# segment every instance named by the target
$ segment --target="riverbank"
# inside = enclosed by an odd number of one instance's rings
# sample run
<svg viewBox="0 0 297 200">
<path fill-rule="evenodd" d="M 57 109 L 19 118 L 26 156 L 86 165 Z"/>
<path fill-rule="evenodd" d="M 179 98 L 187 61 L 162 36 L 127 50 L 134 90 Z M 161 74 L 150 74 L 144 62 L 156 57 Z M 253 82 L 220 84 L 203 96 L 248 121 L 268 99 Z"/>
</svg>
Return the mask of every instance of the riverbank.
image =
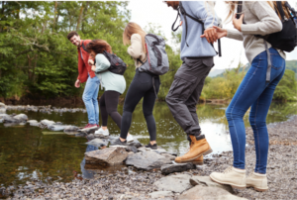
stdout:
<svg viewBox="0 0 297 200">
<path fill-rule="evenodd" d="M 201 176 L 207 176 L 213 171 L 222 171 L 233 163 L 232 152 L 225 152 L 219 155 L 214 155 L 212 159 L 205 159 L 204 165 L 181 173 L 176 173 L 165 176 L 161 174 L 161 170 L 153 170 L 147 171 L 135 170 L 132 166 L 111 170 L 93 169 L 94 178 L 89 180 L 83 178 L 78 174 L 74 174 L 75 179 L 68 183 L 56 181 L 45 183 L 33 179 L 26 184 L 15 188 L 12 185 L 7 188 L 1 188 L 0 193 L 13 194 L 10 199 L 153 199 L 157 197 L 152 195 L 154 192 L 160 190 L 154 183 L 160 179 L 166 177 L 172 177 L 177 175 L 190 177 Z M 296 138 L 297 132 L 297 116 L 293 116 L 287 121 L 268 125 L 270 137 L 270 147 L 268 165 L 267 169 L 269 190 L 265 192 L 258 192 L 249 188 L 242 190 L 235 190 L 234 195 L 248 199 L 296 199 L 297 195 L 297 183 L 296 178 L 297 162 L 296 158 L 297 150 L 297 142 Z M 255 152 L 253 144 L 253 134 L 250 128 L 246 129 L 248 146 L 246 149 L 246 166 L 248 173 L 251 173 L 255 164 Z M 183 195 L 181 191 L 167 194 L 162 194 L 165 199 L 178 199 Z M 194 187 L 191 184 L 187 189 Z"/>
</svg>

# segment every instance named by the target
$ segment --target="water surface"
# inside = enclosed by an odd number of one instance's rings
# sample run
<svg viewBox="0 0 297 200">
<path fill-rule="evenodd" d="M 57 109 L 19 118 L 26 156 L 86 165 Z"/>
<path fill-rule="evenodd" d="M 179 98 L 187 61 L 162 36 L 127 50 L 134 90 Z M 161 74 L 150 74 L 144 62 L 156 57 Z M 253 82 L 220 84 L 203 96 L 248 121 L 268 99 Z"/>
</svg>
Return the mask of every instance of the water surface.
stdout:
<svg viewBox="0 0 297 200">
<path fill-rule="evenodd" d="M 49 134 L 48 130 L 30 126 L 30 124 L 7 127 L 0 123 L 0 185 L 21 184 L 32 178 L 35 178 L 46 182 L 54 180 L 69 181 L 82 172 L 86 178 L 91 178 L 94 172 L 84 169 L 84 152 L 95 149 L 94 147 L 85 145 L 86 139 L 62 134 Z M 227 105 L 219 105 L 201 104 L 197 106 L 197 112 L 202 130 L 213 149 L 215 154 L 232 149 L 225 112 Z M 154 111 L 157 127 L 157 139 L 158 145 L 173 153 L 182 154 L 186 152 L 188 148 L 188 142 L 183 131 L 173 117 L 165 102 L 157 102 Z M 39 120 L 47 119 L 66 124 L 70 124 L 78 126 L 84 126 L 87 122 L 87 114 L 82 112 L 72 113 L 57 113 L 47 114 L 39 112 L 28 112 L 22 111 L 31 119 Z M 285 121 L 291 116 L 297 114 L 297 103 L 273 103 L 269 112 L 267 119 L 267 123 L 271 123 Z M 150 141 L 144 117 L 142 111 L 142 106 L 140 103 L 133 114 L 133 122 L 130 131 L 141 143 L 146 144 Z M 109 118 L 108 125 L 111 135 L 118 136 L 120 131 L 114 122 Z M 249 126 L 247 113 L 244 118 L 246 126 Z M 8 114 L 17 113 L 21 113 L 16 111 L 8 111 Z M 121 114 L 123 106 L 119 105 L 119 110 Z"/>
</svg>

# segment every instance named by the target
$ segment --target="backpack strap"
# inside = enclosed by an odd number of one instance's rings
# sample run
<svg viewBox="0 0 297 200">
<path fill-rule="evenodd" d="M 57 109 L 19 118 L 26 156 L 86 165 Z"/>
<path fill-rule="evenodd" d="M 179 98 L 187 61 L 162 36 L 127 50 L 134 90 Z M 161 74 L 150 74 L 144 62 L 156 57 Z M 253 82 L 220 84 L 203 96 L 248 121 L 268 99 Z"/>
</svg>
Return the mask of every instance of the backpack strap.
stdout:
<svg viewBox="0 0 297 200">
<path fill-rule="evenodd" d="M 277 6 L 276 10 L 277 8 L 277 10 L 280 14 L 282 22 L 286 19 L 284 19 L 285 14 L 282 6 L 282 2 L 280 1 L 276 1 Z"/>
<path fill-rule="evenodd" d="M 175 29 L 174 27 L 178 18 L 180 15 L 179 9 L 176 10 L 178 11 L 176 19 L 172 25 L 172 30 L 174 33 L 177 29 L 178 31 L 178 29 L 180 26 L 179 24 Z"/>
<path fill-rule="evenodd" d="M 85 49 L 83 50 L 87 52 L 86 46 L 84 44 L 85 40 L 83 40 L 82 43 L 82 48 Z"/>
<path fill-rule="evenodd" d="M 201 24 L 202 26 L 202 33 L 203 33 L 205 29 L 204 24 L 204 22 L 202 20 L 195 18 L 187 13 L 186 12 L 182 5 L 182 1 L 181 0 L 179 4 L 179 8 L 181 12 L 181 13 L 184 17 L 186 29 L 186 33 L 185 37 L 186 45 L 189 46 L 187 42 L 187 37 L 188 27 L 187 18 L 185 17 L 188 17 L 197 22 Z"/>
</svg>

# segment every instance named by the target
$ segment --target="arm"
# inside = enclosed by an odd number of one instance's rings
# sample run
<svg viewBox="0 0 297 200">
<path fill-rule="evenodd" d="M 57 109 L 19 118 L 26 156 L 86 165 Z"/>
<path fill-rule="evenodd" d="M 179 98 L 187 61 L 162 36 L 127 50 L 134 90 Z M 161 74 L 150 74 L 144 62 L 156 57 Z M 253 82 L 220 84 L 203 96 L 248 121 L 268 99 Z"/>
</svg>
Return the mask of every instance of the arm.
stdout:
<svg viewBox="0 0 297 200">
<path fill-rule="evenodd" d="M 241 26 L 241 30 L 243 34 L 264 35 L 265 35 L 281 31 L 282 29 L 282 25 L 281 21 L 274 10 L 272 9 L 266 1 L 254 1 L 256 2 L 251 2 L 243 4 L 248 8 L 248 11 L 255 15 L 260 21 L 256 23 L 252 24 L 242 24 Z"/>
<path fill-rule="evenodd" d="M 211 28 L 215 25 L 216 26 L 218 26 L 218 21 L 219 21 L 214 9 L 213 6 L 206 2 L 194 1 L 189 1 L 187 2 L 182 2 L 183 4 L 187 3 L 189 8 L 194 15 L 193 17 L 196 17 L 204 22 L 204 25 L 205 29 Z"/>
<path fill-rule="evenodd" d="M 96 67 L 95 71 L 96 73 L 100 73 L 105 71 L 110 67 L 110 63 L 106 57 L 102 54 L 97 54 L 95 58 L 96 60 Z"/>
<path fill-rule="evenodd" d="M 131 37 L 131 44 L 128 48 L 128 53 L 132 58 L 137 59 L 141 57 L 139 56 L 141 56 L 143 52 L 142 45 L 142 40 L 140 35 L 138 34 L 133 34 Z"/>
<path fill-rule="evenodd" d="M 227 33 L 226 37 L 232 39 L 238 40 L 241 41 L 243 40 L 243 36 L 241 32 L 235 29 L 226 29 Z"/>
</svg>

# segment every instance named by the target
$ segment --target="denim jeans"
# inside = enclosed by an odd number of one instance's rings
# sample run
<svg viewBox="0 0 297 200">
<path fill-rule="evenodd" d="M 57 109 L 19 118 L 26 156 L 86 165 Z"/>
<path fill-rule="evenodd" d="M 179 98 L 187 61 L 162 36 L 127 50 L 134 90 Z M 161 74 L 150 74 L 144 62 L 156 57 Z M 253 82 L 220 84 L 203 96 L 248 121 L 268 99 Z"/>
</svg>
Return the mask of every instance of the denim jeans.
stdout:
<svg viewBox="0 0 297 200">
<path fill-rule="evenodd" d="M 269 138 L 266 123 L 266 118 L 272 99 L 276 87 L 283 75 L 285 70 L 285 61 L 274 48 L 270 48 L 269 51 L 271 55 L 271 61 L 272 65 L 271 70 L 271 78 L 270 82 L 266 82 L 267 60 L 267 55 L 266 51 L 259 54 L 252 62 L 251 67 L 238 88 L 226 111 L 226 116 L 228 121 L 233 149 L 233 153 L 234 159 L 233 164 L 234 168 L 245 169 L 245 151 L 246 139 L 245 128 L 243 120 L 244 115 L 251 105 L 251 109 L 249 119 L 254 135 L 256 154 L 256 163 L 255 172 L 265 174 L 266 170 L 269 144 Z"/>
<path fill-rule="evenodd" d="M 100 81 L 96 75 L 94 78 L 90 78 L 90 76 L 89 76 L 85 86 L 84 92 L 82 98 L 85 104 L 88 115 L 88 123 L 91 124 L 99 124 L 99 112 L 98 99 L 97 101 L 98 96 Z"/>
</svg>

